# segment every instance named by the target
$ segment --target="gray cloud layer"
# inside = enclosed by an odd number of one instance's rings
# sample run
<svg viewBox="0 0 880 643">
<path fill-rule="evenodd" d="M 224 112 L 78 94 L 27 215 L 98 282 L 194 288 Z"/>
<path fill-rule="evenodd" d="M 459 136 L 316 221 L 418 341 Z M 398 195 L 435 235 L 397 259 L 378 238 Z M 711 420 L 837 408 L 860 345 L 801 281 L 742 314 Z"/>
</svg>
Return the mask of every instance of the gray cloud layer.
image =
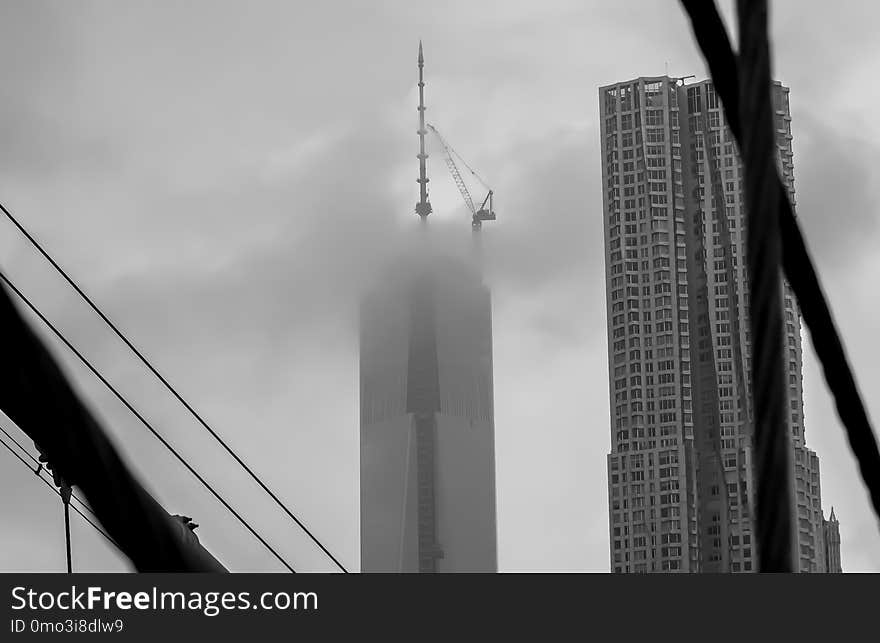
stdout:
<svg viewBox="0 0 880 643">
<path fill-rule="evenodd" d="M 504 569 L 608 569 L 605 457 L 609 443 L 599 154 L 596 87 L 613 81 L 648 74 L 704 74 L 675 3 L 586 3 L 560 1 L 540 5 L 525 2 L 367 3 L 333 2 L 302 8 L 286 3 L 257 3 L 244 12 L 239 3 L 6 3 L 0 23 L 0 56 L 4 78 L 0 108 L 0 195 L 193 403 L 351 567 L 357 568 L 357 361 L 354 311 L 358 296 L 411 241 L 416 195 L 415 47 L 420 37 L 426 44 L 428 117 L 497 191 L 499 219 L 484 228 L 487 272 L 494 296 L 500 559 Z M 880 272 L 868 249 L 878 240 L 873 178 L 880 128 L 860 128 L 876 98 L 863 85 L 877 67 L 865 5 L 835 7 L 834 12 L 775 2 L 776 74 L 792 88 L 798 211 L 832 297 L 865 393 L 880 383 L 872 319 L 880 308 L 876 296 L 856 286 Z M 6 223 L 0 242 L 1 263 L 185 453 L 303 570 L 331 568 L 230 463 L 26 247 Z M 170 510 L 197 516 L 205 542 L 235 570 L 279 568 L 111 399 L 70 362 L 70 368 L 131 460 Z M 808 358 L 807 437 L 822 459 L 824 500 L 842 519 L 845 569 L 880 570 L 880 539 L 814 362 Z M 19 517 L 0 531 L 0 569 L 60 569 L 59 507 L 15 464 L 1 470 L 3 513 Z M 465 210 L 434 145 L 429 163 L 437 240 L 461 250 L 470 241 Z M 124 568 L 99 540 L 77 526 L 75 550 L 82 569 Z"/>
</svg>

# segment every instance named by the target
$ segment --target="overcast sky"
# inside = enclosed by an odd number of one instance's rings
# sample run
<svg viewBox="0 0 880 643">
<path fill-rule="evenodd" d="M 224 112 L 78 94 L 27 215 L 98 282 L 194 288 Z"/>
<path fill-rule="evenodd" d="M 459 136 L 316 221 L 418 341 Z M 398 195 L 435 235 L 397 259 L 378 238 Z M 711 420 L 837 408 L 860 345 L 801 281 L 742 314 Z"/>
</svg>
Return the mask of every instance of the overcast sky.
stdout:
<svg viewBox="0 0 880 643">
<path fill-rule="evenodd" d="M 0 198 L 182 393 L 350 569 L 359 569 L 357 296 L 417 223 L 416 55 L 419 38 L 425 43 L 427 117 L 496 191 L 498 220 L 484 227 L 488 279 L 493 289 L 499 560 L 502 571 L 609 571 L 606 460 L 609 444 L 598 86 L 643 75 L 707 75 L 677 1 L 598 1 L 142 2 L 4 2 L 0 3 Z M 878 208 L 880 58 L 875 35 L 880 6 L 857 0 L 830 3 L 773 2 L 774 75 L 791 88 L 797 209 L 870 412 L 880 419 L 880 386 Z M 0 265 L 167 437 L 301 571 L 331 570 L 332 565 L 223 453 L 4 220 L 0 224 Z M 276 571 L 281 567 L 123 408 L 61 349 L 57 350 L 135 470 L 169 511 L 195 517 L 203 543 L 234 571 Z M 810 346 L 805 342 L 806 443 L 820 454 L 823 507 L 840 517 L 844 571 L 880 571 L 880 533 Z M 63 523 L 60 501 L 6 452 L 0 454 L 0 570 L 64 570 Z M 429 164 L 434 227 L 449 230 L 450 243 L 464 243 L 469 229 L 466 211 L 435 146 Z M 82 571 L 125 570 L 128 564 L 73 517 L 74 567 Z"/>
</svg>

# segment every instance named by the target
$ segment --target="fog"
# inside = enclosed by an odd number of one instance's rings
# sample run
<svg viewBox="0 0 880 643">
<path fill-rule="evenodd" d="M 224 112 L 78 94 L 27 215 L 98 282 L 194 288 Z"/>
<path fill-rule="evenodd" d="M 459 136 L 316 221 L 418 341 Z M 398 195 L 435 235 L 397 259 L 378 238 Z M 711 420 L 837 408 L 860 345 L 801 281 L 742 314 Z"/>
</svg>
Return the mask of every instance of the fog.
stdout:
<svg viewBox="0 0 880 643">
<path fill-rule="evenodd" d="M 485 279 L 492 289 L 499 565 L 503 571 L 608 571 L 608 513 L 605 462 L 610 443 L 607 376 L 597 87 L 651 73 L 707 75 L 681 11 L 675 2 L 401 2 L 250 3 L 222 2 L 153 3 L 132 1 L 1 3 L 0 198 L 184 396 L 349 569 L 359 566 L 357 305 L 362 295 L 406 254 L 417 251 L 417 46 L 424 41 L 427 117 L 495 190 L 498 219 L 483 227 Z M 880 275 L 876 179 L 880 126 L 873 120 L 878 66 L 873 27 L 880 9 L 860 2 L 808 7 L 791 0 L 773 3 L 774 75 L 791 88 L 798 213 L 870 410 L 876 419 L 880 353 L 875 335 L 880 300 L 871 285 Z M 260 532 L 300 571 L 330 571 L 334 566 L 255 486 L 47 266 L 8 221 L 0 224 L 0 266 Z M 202 542 L 233 571 L 278 571 L 279 566 L 65 350 L 47 336 L 131 465 L 168 511 L 195 517 Z M 813 354 L 805 349 L 805 434 L 821 461 L 823 507 L 840 518 L 844 571 L 880 571 L 880 535 Z M 56 571 L 65 568 L 61 503 L 14 460 L 2 455 L 0 570 Z M 471 243 L 469 214 L 443 162 L 441 148 L 430 142 L 431 242 L 448 253 L 468 253 Z M 74 569 L 83 571 L 124 570 L 128 565 L 88 527 L 73 519 Z"/>
</svg>

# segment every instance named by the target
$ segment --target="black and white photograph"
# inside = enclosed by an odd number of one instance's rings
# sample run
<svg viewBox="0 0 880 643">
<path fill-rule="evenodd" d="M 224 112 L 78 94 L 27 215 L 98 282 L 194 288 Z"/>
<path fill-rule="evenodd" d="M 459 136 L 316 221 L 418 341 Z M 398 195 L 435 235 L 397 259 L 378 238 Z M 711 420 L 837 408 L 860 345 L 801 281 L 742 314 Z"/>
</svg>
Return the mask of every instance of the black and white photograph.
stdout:
<svg viewBox="0 0 880 643">
<path fill-rule="evenodd" d="M 9 580 L 10 632 L 60 632 L 40 620 L 40 610 L 64 609 L 61 598 L 26 588 L 59 580 L 158 578 L 134 610 L 162 609 L 162 577 L 199 572 L 199 592 L 241 574 L 285 587 L 281 574 L 306 573 L 330 593 L 349 574 L 416 598 L 436 582 L 405 585 L 407 574 L 465 574 L 486 591 L 498 585 L 581 578 L 597 593 L 617 575 L 811 574 L 880 573 L 879 389 L 880 171 L 880 5 L 866 1 L 732 0 L 254 0 L 2 0 L 0 12 L 0 574 Z M 107 611 L 129 609 L 81 581 L 83 614 L 110 600 L 66 632 L 110 632 L 135 626 Z M 309 596 L 291 591 L 282 602 L 308 609 Z"/>
</svg>

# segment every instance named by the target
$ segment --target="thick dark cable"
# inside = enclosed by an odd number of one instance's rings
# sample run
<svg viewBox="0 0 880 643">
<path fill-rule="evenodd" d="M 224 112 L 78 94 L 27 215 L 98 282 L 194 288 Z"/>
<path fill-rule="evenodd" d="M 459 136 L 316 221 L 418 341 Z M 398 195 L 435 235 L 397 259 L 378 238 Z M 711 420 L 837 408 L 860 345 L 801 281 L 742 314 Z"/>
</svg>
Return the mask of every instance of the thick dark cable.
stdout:
<svg viewBox="0 0 880 643">
<path fill-rule="evenodd" d="M 876 517 L 880 518 L 880 450 L 823 290 L 785 190 L 777 176 L 781 197 L 779 201 L 779 223 L 782 242 L 782 256 L 785 275 L 797 299 L 802 317 L 808 329 L 827 384 L 832 394 L 852 452 L 857 461 L 862 479 L 867 488 Z M 714 2 L 710 0 L 680 0 L 692 23 L 693 32 L 709 66 L 715 89 L 721 100 L 729 126 L 738 144 L 742 146 L 742 132 L 739 114 L 738 64 L 725 27 Z"/>
<path fill-rule="evenodd" d="M 778 203 L 780 196 L 775 164 L 776 148 L 771 98 L 770 57 L 767 35 L 767 0 L 737 0 L 740 41 L 740 117 L 747 126 L 743 128 L 743 143 L 741 148 L 745 177 L 747 256 L 751 342 L 756 472 L 756 526 L 760 572 L 791 572 L 793 567 L 792 495 L 791 480 L 791 441 L 787 427 L 784 361 L 780 239 L 778 221 Z"/>
<path fill-rule="evenodd" d="M 107 540 L 111 544 L 119 550 L 118 544 L 101 528 L 97 525 L 84 514 L 74 505 L 73 510 Z M 7 443 L 0 438 L 0 443 L 26 467 L 30 470 L 30 467 L 25 459 L 19 454 Z M 60 496 L 60 493 L 55 486 L 40 475 L 36 476 L 43 482 L 54 492 Z"/>
<path fill-rule="evenodd" d="M 28 240 L 44 257 L 117 336 L 159 380 L 165 387 L 212 436 L 227 452 L 273 500 L 308 536 L 343 572 L 348 573 L 346 568 L 331 553 L 292 512 L 245 463 L 211 427 L 202 417 L 175 389 L 97 306 L 75 282 L 67 274 L 8 210 L 1 202 L 0 209 Z"/>
<path fill-rule="evenodd" d="M 9 279 L 5 274 L 0 273 L 0 278 L 30 309 L 76 356 L 132 413 L 207 490 L 280 562 L 291 572 L 295 573 L 293 567 L 223 498 L 177 451 L 117 390 L 66 338 L 30 301 Z"/>
</svg>

